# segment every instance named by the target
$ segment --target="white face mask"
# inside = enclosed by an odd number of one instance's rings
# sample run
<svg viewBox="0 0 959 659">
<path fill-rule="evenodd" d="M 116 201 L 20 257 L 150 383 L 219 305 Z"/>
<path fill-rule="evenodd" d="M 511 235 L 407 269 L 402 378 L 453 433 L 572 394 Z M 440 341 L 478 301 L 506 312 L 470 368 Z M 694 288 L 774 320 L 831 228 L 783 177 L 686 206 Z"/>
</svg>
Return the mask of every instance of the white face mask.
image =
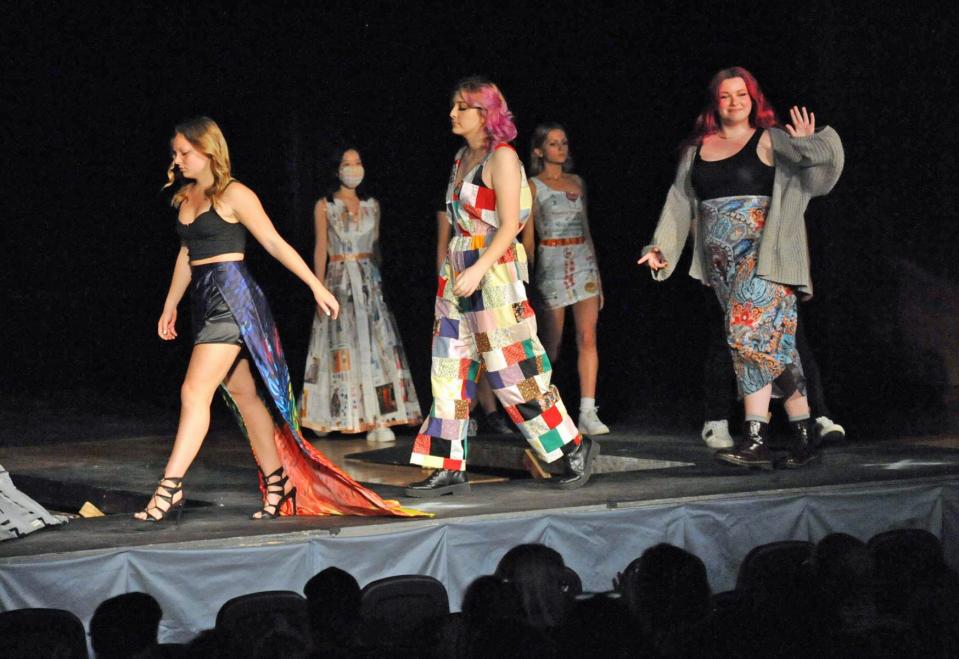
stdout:
<svg viewBox="0 0 959 659">
<path fill-rule="evenodd" d="M 354 189 L 359 186 L 363 179 L 365 174 L 365 171 L 362 165 L 356 165 L 354 166 L 348 165 L 340 168 L 339 175 L 342 184 L 348 188 Z"/>
</svg>

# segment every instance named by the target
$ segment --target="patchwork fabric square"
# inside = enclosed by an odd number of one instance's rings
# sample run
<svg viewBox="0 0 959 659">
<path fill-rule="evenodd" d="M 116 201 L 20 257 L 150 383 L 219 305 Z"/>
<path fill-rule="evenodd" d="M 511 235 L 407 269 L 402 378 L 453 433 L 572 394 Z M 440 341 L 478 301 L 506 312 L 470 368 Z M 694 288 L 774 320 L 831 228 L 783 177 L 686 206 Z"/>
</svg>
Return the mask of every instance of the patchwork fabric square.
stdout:
<svg viewBox="0 0 959 659">
<path fill-rule="evenodd" d="M 515 343 L 502 348 L 502 352 L 508 365 L 518 364 L 517 363 L 527 358 L 527 355 L 525 347 L 522 343 Z"/>
<path fill-rule="evenodd" d="M 518 363 L 518 365 L 526 378 L 533 377 L 546 371 L 548 364 L 548 360 L 544 360 L 542 355 L 526 359 Z"/>
<path fill-rule="evenodd" d="M 477 350 L 482 353 L 490 352 L 492 348 L 489 337 L 489 333 L 485 332 L 479 332 L 475 334 L 475 341 Z"/>
<path fill-rule="evenodd" d="M 433 335 L 451 338 L 459 338 L 459 320 L 448 318 L 440 318 L 435 321 L 436 328 Z"/>
<path fill-rule="evenodd" d="M 516 322 L 521 322 L 525 319 L 534 316 L 535 314 L 528 302 L 524 300 L 524 301 L 512 304 L 512 308 L 514 316 Z"/>
<path fill-rule="evenodd" d="M 462 420 L 469 418 L 469 407 L 470 405 L 468 400 L 456 400 L 455 405 L 454 418 Z"/>
<path fill-rule="evenodd" d="M 446 358 L 433 356 L 431 372 L 433 377 L 452 379 L 460 379 L 461 360 L 454 358 Z"/>
<path fill-rule="evenodd" d="M 516 385 L 526 401 L 534 401 L 540 396 L 540 388 L 534 379 L 526 379 Z"/>
<path fill-rule="evenodd" d="M 482 290 L 483 304 L 484 308 L 493 308 L 504 305 L 508 303 L 508 297 L 509 289 L 504 286 L 488 286 Z"/>
</svg>

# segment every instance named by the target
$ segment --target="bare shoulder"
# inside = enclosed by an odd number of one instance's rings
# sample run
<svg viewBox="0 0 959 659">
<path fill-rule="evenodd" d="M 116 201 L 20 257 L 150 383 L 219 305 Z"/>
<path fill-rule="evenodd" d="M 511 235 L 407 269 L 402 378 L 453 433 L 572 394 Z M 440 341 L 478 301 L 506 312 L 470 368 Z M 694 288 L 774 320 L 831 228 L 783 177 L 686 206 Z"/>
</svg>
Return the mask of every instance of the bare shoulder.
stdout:
<svg viewBox="0 0 959 659">
<path fill-rule="evenodd" d="M 516 150 L 510 147 L 501 147 L 494 150 L 490 160 L 494 166 L 514 166 L 519 165 L 520 161 Z"/>
<path fill-rule="evenodd" d="M 221 198 L 225 204 L 233 208 L 241 207 L 249 204 L 253 202 L 258 202 L 258 197 L 248 186 L 238 181 L 234 180 L 224 190 Z"/>
<path fill-rule="evenodd" d="M 586 184 L 583 178 L 577 174 L 570 174 L 570 178 L 576 186 L 578 186 L 581 194 L 586 194 Z"/>
<path fill-rule="evenodd" d="M 536 188 L 535 177 L 527 177 L 527 183 L 531 193 L 535 198 L 536 192 Z"/>
<path fill-rule="evenodd" d="M 320 215 L 325 216 L 327 208 L 328 202 L 326 197 L 320 197 L 316 202 L 314 208 L 314 215 Z"/>
</svg>

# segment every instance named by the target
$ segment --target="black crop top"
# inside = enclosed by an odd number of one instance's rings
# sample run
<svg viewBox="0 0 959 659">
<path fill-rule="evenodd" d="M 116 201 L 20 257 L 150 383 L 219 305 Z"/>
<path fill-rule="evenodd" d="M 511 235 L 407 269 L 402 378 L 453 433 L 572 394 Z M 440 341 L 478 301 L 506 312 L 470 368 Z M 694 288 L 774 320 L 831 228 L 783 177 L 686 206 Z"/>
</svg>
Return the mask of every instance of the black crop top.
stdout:
<svg viewBox="0 0 959 659">
<path fill-rule="evenodd" d="M 240 222 L 233 223 L 223 220 L 213 207 L 197 216 L 191 224 L 184 224 L 178 220 L 176 230 L 183 244 L 188 248 L 190 261 L 205 259 L 227 253 L 245 253 L 246 229 Z"/>
<path fill-rule="evenodd" d="M 775 167 L 767 165 L 761 161 L 757 153 L 757 146 L 763 132 L 763 129 L 756 129 L 753 135 L 741 150 L 728 158 L 716 161 L 703 161 L 700 155 L 701 145 L 697 150 L 691 173 L 691 183 L 698 199 L 703 200 L 734 196 L 771 196 L 774 182 Z"/>
</svg>

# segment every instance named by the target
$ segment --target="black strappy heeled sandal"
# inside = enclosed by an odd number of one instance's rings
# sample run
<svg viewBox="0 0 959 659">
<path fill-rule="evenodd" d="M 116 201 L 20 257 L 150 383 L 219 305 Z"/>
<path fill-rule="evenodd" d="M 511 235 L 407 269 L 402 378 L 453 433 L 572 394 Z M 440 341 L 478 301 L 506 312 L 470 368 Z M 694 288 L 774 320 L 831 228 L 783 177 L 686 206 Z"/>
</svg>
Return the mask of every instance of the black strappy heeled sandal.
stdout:
<svg viewBox="0 0 959 659">
<path fill-rule="evenodd" d="M 182 477 L 164 477 L 160 479 L 152 499 L 156 504 L 149 506 L 140 512 L 146 516 L 142 518 L 134 515 L 135 520 L 143 522 L 159 523 L 176 511 L 175 523 L 178 524 L 184 507 L 185 499 L 182 493 L 183 485 Z M 160 500 L 166 502 L 167 508 L 161 508 L 159 504 Z M 173 499 L 179 492 L 180 498 L 175 503 Z"/>
<path fill-rule="evenodd" d="M 296 493 L 296 487 L 291 488 L 289 492 L 285 491 L 286 484 L 290 478 L 281 465 L 277 470 L 267 475 L 261 471 L 268 496 L 272 494 L 281 496 L 275 504 L 268 503 L 259 511 L 251 515 L 251 519 L 272 519 L 280 516 L 280 509 L 287 500 L 292 500 L 293 515 L 297 515 Z"/>
</svg>

